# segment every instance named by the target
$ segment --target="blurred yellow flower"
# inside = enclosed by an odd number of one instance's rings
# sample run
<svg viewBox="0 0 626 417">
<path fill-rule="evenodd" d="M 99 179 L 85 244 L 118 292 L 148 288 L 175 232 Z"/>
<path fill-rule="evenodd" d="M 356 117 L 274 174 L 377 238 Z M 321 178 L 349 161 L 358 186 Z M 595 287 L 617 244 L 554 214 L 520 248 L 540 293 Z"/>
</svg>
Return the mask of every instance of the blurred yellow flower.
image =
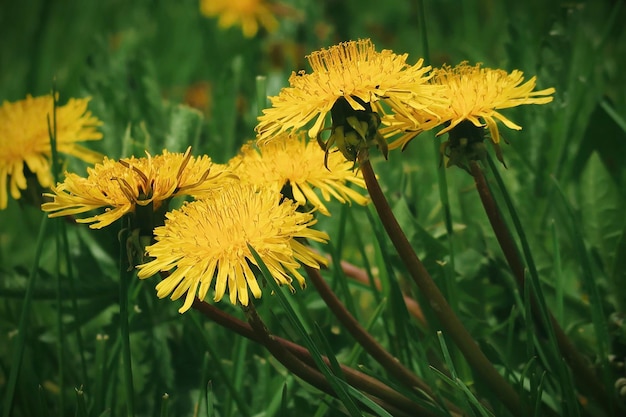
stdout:
<svg viewBox="0 0 626 417">
<path fill-rule="evenodd" d="M 392 110 L 407 113 L 405 106 L 429 112 L 430 107 L 441 102 L 436 93 L 442 88 L 427 84 L 429 67 L 422 67 L 423 59 L 412 65 L 406 63 L 408 54 L 398 55 L 389 50 L 377 52 L 370 39 L 342 43 L 313 53 L 307 57 L 312 69 L 310 74 L 303 72 L 293 73 L 289 79 L 290 86 L 282 89 L 277 97 L 269 97 L 273 107 L 264 110 L 257 127 L 258 140 L 263 143 L 271 140 L 281 133 L 299 129 L 314 121 L 308 132 L 310 138 L 317 138 L 326 125 L 326 116 L 330 111 L 332 118 L 332 140 L 349 160 L 355 160 L 360 147 L 376 144 L 386 153 L 386 144 L 377 136 L 381 110 L 379 101 L 385 102 Z"/>
<path fill-rule="evenodd" d="M 185 204 L 181 209 L 169 212 L 164 226 L 155 228 L 156 243 L 146 248 L 149 255 L 155 259 L 139 267 L 138 278 L 146 278 L 162 271 L 173 271 L 156 286 L 158 298 L 163 298 L 171 294 L 171 299 L 175 300 L 186 294 L 185 301 L 179 312 L 183 313 L 189 309 L 196 295 L 203 300 L 211 286 L 215 282 L 214 301 L 220 301 L 228 288 L 231 303 L 249 305 L 249 290 L 255 298 L 261 298 L 262 292 L 252 267 L 257 265 L 248 245 L 258 253 L 277 283 L 288 286 L 293 292 L 292 277 L 296 278 L 301 287 L 305 286 L 304 277 L 297 271 L 301 263 L 316 268 L 326 263 L 325 259 L 310 248 L 299 242 L 299 237 L 319 242 L 325 242 L 329 239 L 326 233 L 308 228 L 316 222 L 312 214 L 297 212 L 298 205 L 289 199 L 282 199 L 281 194 L 270 188 L 260 188 L 234 183 L 212 197 Z"/>
<path fill-rule="evenodd" d="M 257 33 L 259 29 L 259 25 L 264 28 L 269 32 L 275 31 L 278 27 L 278 22 L 273 13 L 271 3 L 264 0 L 200 0 L 200 9 L 202 14 L 208 17 L 214 17 L 219 16 L 218 25 L 222 28 L 227 28 L 236 25 L 241 25 L 244 36 L 249 37 L 254 37 Z"/>
<path fill-rule="evenodd" d="M 96 209 L 104 208 L 104 212 L 90 217 L 78 219 L 78 223 L 91 223 L 90 228 L 98 229 L 109 225 L 126 214 L 134 212 L 137 205 L 142 206 L 152 205 L 153 212 L 159 210 L 165 201 L 175 196 L 203 194 L 224 185 L 224 181 L 232 178 L 225 168 L 212 162 L 208 155 L 197 158 L 191 156 L 191 147 L 184 153 L 170 153 L 165 149 L 161 155 L 138 158 L 132 157 L 115 161 L 105 157 L 104 161 L 87 170 L 89 175 L 85 178 L 73 173 L 67 173 L 65 180 L 52 188 L 52 193 L 43 194 L 54 201 L 42 204 L 42 210 L 50 212 L 49 217 L 56 217 L 80 214 Z"/>
<path fill-rule="evenodd" d="M 292 198 L 301 205 L 309 203 L 325 215 L 331 215 L 321 199 L 328 202 L 332 197 L 343 203 L 355 202 L 364 205 L 370 202 L 368 198 L 349 187 L 350 184 L 365 189 L 365 183 L 359 171 L 352 169 L 352 164 L 336 153 L 329 154 L 327 162 L 328 170 L 325 166 L 325 152 L 314 142 L 307 142 L 302 134 L 290 135 L 284 133 L 267 143 L 256 146 L 250 143 L 243 146 L 240 154 L 232 159 L 228 165 L 242 182 L 263 187 L 272 187 L 279 191 L 288 185 L 287 197 Z M 321 192 L 322 199 L 315 193 L 315 188 Z"/>
<path fill-rule="evenodd" d="M 5 101 L 0 108 L 0 209 L 6 208 L 8 201 L 7 181 L 11 196 L 15 199 L 19 199 L 22 191 L 28 187 L 25 172 L 35 174 L 41 187 L 48 188 L 53 182 L 50 166 L 51 148 L 49 133 L 48 116 L 52 125 L 53 118 L 53 95 L 37 97 L 27 95 L 26 99 L 15 102 Z M 95 128 L 103 124 L 87 110 L 89 99 L 70 99 L 65 105 L 56 107 L 56 147 L 59 152 L 71 155 L 90 163 L 94 163 L 102 160 L 102 155 L 81 146 L 77 142 L 102 139 L 102 134 Z"/>
<path fill-rule="evenodd" d="M 521 126 L 517 125 L 498 111 L 499 110 L 526 104 L 545 104 L 553 101 L 554 88 L 549 88 L 537 91 L 533 91 L 536 85 L 536 76 L 525 82 L 522 71 L 515 70 L 510 73 L 500 69 L 482 68 L 480 63 L 470 67 L 465 61 L 455 67 L 445 65 L 441 68 L 433 70 L 431 84 L 444 87 L 443 93 L 450 105 L 439 107 L 436 110 L 440 125 L 447 125 L 437 135 L 441 135 L 452 130 L 463 121 L 468 121 L 478 128 L 487 127 L 492 141 L 497 145 L 500 141 L 500 135 L 496 121 L 500 121 L 507 127 L 511 129 L 520 130 Z M 382 122 L 394 126 L 393 133 L 402 130 L 406 133 L 390 144 L 390 148 L 404 147 L 411 139 L 424 130 L 424 126 L 416 125 L 409 119 L 400 115 L 394 115 Z M 425 117 L 420 111 L 408 110 L 416 120 Z"/>
</svg>

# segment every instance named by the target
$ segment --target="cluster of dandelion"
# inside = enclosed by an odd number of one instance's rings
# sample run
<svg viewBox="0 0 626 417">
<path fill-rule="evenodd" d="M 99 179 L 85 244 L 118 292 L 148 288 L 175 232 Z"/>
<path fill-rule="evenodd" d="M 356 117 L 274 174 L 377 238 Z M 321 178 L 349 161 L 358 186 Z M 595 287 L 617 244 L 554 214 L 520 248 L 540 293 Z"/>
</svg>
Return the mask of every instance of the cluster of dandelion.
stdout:
<svg viewBox="0 0 626 417">
<path fill-rule="evenodd" d="M 510 379 L 501 374 L 485 355 L 437 287 L 401 229 L 379 185 L 370 160 L 371 149 L 378 148 L 386 159 L 390 150 L 403 149 L 424 131 L 439 129 L 437 135 L 449 134 L 440 151 L 450 166 L 460 166 L 474 176 L 481 200 L 521 290 L 528 288 L 506 228 L 491 209 L 493 201 L 478 162 L 486 160 L 485 137 L 489 137 L 501 160 L 499 122 L 511 129 L 522 129 L 499 111 L 524 104 L 544 104 L 552 101 L 553 88 L 535 91 L 536 78 L 525 81 L 521 71 L 508 72 L 465 63 L 433 69 L 420 60 L 411 66 L 407 54 L 398 55 L 389 50 L 378 51 L 368 39 L 339 44 L 308 55 L 312 71 L 295 73 L 259 118 L 256 142 L 249 142 L 225 165 L 214 164 L 209 156 L 193 157 L 189 148 L 185 153 L 168 153 L 101 161 L 89 170 L 86 178 L 67 172 L 64 181 L 52 186 L 42 207 L 51 217 L 79 216 L 97 209 L 100 213 L 76 219 L 98 229 L 121 219 L 151 240 L 142 250 L 150 258 L 136 261 L 139 279 L 159 275 L 157 297 L 185 298 L 179 312 L 194 308 L 227 328 L 261 343 L 293 373 L 327 393 L 341 398 L 341 390 L 329 382 L 323 365 L 301 346 L 272 336 L 255 309 L 250 297 L 261 298 L 265 287 L 261 276 L 294 291 L 293 280 L 303 289 L 308 278 L 333 313 L 358 342 L 399 382 L 420 397 L 420 401 L 348 366 L 340 365 L 347 382 L 368 395 L 365 410 L 377 406 L 397 416 L 432 415 L 432 408 L 459 414 L 463 404 L 435 400 L 433 388 L 396 359 L 359 324 L 325 282 L 319 270 L 328 261 L 310 245 L 328 242 L 329 234 L 313 228 L 319 215 L 332 215 L 327 203 L 333 199 L 341 203 L 374 204 L 378 216 L 413 281 L 433 308 L 433 314 L 477 375 L 512 415 L 525 415 L 528 410 Z M 594 387 L 593 393 L 603 400 L 606 392 L 555 321 L 550 323 L 573 373 Z M 242 322 L 204 301 L 211 290 L 216 303 L 227 293 L 232 304 L 243 306 L 249 323 Z M 169 208 L 174 196 L 186 199 L 179 208 Z M 21 180 L 12 182 L 12 191 L 23 186 Z M 531 299 L 531 315 L 539 315 Z M 358 189 L 368 188 L 369 197 L 362 194 Z"/>
</svg>

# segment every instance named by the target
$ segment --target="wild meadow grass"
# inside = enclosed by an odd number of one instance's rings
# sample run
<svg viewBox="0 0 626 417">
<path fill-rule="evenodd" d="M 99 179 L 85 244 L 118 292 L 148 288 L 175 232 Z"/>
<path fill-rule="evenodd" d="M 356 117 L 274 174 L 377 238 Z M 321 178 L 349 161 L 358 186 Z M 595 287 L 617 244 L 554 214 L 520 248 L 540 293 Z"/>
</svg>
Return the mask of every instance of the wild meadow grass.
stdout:
<svg viewBox="0 0 626 417">
<path fill-rule="evenodd" d="M 89 110 L 100 120 L 103 139 L 82 144 L 114 160 L 171 152 L 210 156 L 214 163 L 226 163 L 254 136 L 258 117 L 285 85 L 293 71 L 310 70 L 305 55 L 348 40 L 371 39 L 378 51 L 389 49 L 434 67 L 466 62 L 537 77 L 537 90 L 555 87 L 552 103 L 509 108 L 500 111 L 524 129 L 515 131 L 500 124 L 502 163 L 486 139 L 487 158 L 463 167 L 447 166 L 441 145 L 448 137 L 428 130 L 412 140 L 405 150 L 390 149 L 387 160 L 372 146 L 370 161 L 359 161 L 372 201 L 369 205 L 327 203 L 331 216 L 316 215 L 315 229 L 328 233 L 328 244 L 313 243 L 313 248 L 330 260 L 327 268 L 300 267 L 308 285 L 292 293 L 275 282 L 259 253 L 251 249 L 263 295 L 251 308 L 208 297 L 180 315 L 182 302 L 156 298 L 157 276 L 139 280 L 133 263 L 146 247 L 121 220 L 101 229 L 92 229 L 70 217 L 50 218 L 41 211 L 43 191 L 33 176 L 18 200 L 9 196 L 7 207 L 0 211 L 0 400 L 2 417 L 57 416 L 392 416 L 618 416 L 626 414 L 626 149 L 626 76 L 622 68 L 626 50 L 624 1 L 525 2 L 474 0 L 453 1 L 289 0 L 269 3 L 278 27 L 245 37 L 241 26 L 221 27 L 217 18 L 201 14 L 199 1 L 32 1 L 0 3 L 0 100 L 12 102 L 57 91 L 61 106 L 71 98 L 90 97 Z M 58 182 L 70 171 L 85 176 L 90 164 L 53 151 L 50 166 Z M 14 140 L 0 124 L 0 153 Z M 50 108 L 48 137 L 55 143 L 54 108 Z M 184 197 L 175 197 L 171 207 L 181 207 Z"/>
</svg>

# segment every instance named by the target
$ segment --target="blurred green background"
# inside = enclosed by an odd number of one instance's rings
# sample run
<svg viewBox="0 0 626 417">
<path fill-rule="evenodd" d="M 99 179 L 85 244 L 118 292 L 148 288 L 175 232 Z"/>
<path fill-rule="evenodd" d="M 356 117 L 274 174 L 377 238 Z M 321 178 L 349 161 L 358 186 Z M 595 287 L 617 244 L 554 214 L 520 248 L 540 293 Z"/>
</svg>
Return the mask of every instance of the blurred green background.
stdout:
<svg viewBox="0 0 626 417">
<path fill-rule="evenodd" d="M 198 1 L 97 1 L 0 1 L 0 100 L 13 101 L 49 93 L 54 85 L 64 103 L 71 97 L 91 97 L 90 110 L 103 121 L 104 140 L 89 145 L 112 158 L 167 150 L 182 151 L 192 143 L 195 155 L 207 153 L 217 162 L 227 162 L 245 141 L 252 139 L 258 113 L 256 76 L 267 76 L 267 93 L 275 96 L 293 71 L 307 69 L 306 54 L 348 39 L 371 38 L 378 48 L 408 54 L 410 64 L 426 55 L 431 65 L 483 62 L 486 67 L 523 70 L 528 79 L 536 74 L 538 89 L 556 87 L 555 101 L 549 105 L 508 109 L 504 114 L 524 128 L 521 132 L 501 128 L 506 169 L 501 171 L 519 213 L 547 293 L 561 323 L 585 353 L 597 362 L 598 344 L 591 318 L 588 283 L 596 284 L 609 332 L 612 359 L 623 362 L 626 352 L 623 319 L 626 306 L 626 72 L 622 71 L 626 52 L 626 9 L 621 1 L 498 1 L 494 0 L 424 1 L 425 27 L 420 22 L 420 2 L 396 0 L 290 0 L 273 3 L 280 29 L 246 38 L 239 27 L 219 28 L 216 19 L 200 15 Z M 283 409 L 313 414 L 319 395 L 308 389 L 295 389 L 296 381 L 272 365 L 263 350 L 205 322 L 191 312 L 179 317 L 176 303 L 156 299 L 151 280 L 134 284 L 132 296 L 137 308 L 131 322 L 138 415 L 157 415 L 164 391 L 170 393 L 171 415 L 192 415 L 194 404 L 201 402 L 210 379 L 213 408 L 202 406 L 200 415 L 279 415 Z M 58 336 L 55 326 L 54 244 L 46 246 L 14 405 L 14 416 L 73 415 L 76 405 L 74 388 L 84 385 L 90 415 L 122 415 L 124 399 L 120 392 L 115 229 L 96 231 L 73 227 L 70 238 L 79 314 L 74 311 L 69 298 L 63 304 L 65 381 L 59 386 Z M 480 341 L 500 348 L 506 336 L 497 326 L 509 319 L 514 298 L 497 277 L 510 276 L 473 188 L 473 178 L 458 168 L 446 170 L 454 224 L 455 274 L 459 288 L 458 311 Z M 376 168 L 406 230 L 435 279 L 445 279 L 441 263 L 450 260 L 436 175 L 440 161 L 433 149 L 434 134 L 428 133 L 413 141 L 404 153 L 392 151 L 387 162 L 376 156 Z M 37 205 L 12 201 L 0 216 L 0 398 L 4 398 L 11 361 L 11 342 L 15 335 L 41 215 Z M 345 233 L 343 255 L 360 266 L 368 255 L 375 271 L 384 274 L 385 266 L 402 275 L 401 263 L 391 255 L 391 265 L 361 229 L 370 230 L 367 208 L 352 207 L 347 232 L 339 214 L 319 222 L 335 239 Z M 345 333 L 339 332 L 321 303 L 309 293 L 302 295 L 340 353 L 352 345 Z M 522 345 L 506 359 L 510 367 L 522 366 L 527 359 Z M 284 383 L 294 395 L 286 407 L 280 406 Z M 84 172 L 85 166 L 69 160 L 67 168 Z M 379 327 L 373 330 L 384 340 L 395 340 Z M 73 337 L 78 328 L 82 331 L 83 347 Z M 369 305 L 364 304 L 362 314 L 367 317 Z M 219 306 L 238 313 L 224 302 Z"/>
</svg>

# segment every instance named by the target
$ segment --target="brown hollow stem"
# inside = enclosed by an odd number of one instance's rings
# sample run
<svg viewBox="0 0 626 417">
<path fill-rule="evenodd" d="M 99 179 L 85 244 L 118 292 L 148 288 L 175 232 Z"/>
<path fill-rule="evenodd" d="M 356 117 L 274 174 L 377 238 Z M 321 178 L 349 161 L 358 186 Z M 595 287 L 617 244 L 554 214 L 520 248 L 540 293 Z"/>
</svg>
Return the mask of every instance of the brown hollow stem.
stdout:
<svg viewBox="0 0 626 417">
<path fill-rule="evenodd" d="M 396 219 L 381 189 L 370 162 L 366 154 L 363 154 L 359 161 L 361 171 L 371 198 L 380 219 L 398 254 L 404 263 L 413 280 L 428 301 L 431 307 L 447 334 L 454 342 L 470 365 L 512 414 L 516 416 L 526 415 L 518 394 L 511 384 L 500 374 L 485 355 L 452 309 L 415 252 Z"/>
<path fill-rule="evenodd" d="M 354 387 L 366 393 L 369 397 L 394 415 L 405 416 L 412 416 L 435 417 L 434 413 L 425 409 L 418 404 L 408 399 L 396 391 L 372 377 L 347 366 L 340 365 L 347 382 Z M 196 298 L 192 304 L 193 308 L 214 322 L 240 335 L 265 346 L 264 339 L 254 330 L 249 323 L 244 322 L 226 313 L 212 305 L 204 302 Z M 315 362 L 307 349 L 300 345 L 277 336 L 270 336 L 275 342 L 280 344 L 298 359 L 311 367 L 316 367 Z M 323 355 L 323 359 L 327 366 L 330 366 L 330 361 Z M 320 389 L 336 397 L 334 391 L 325 391 Z M 329 386 L 325 380 L 325 385 Z M 322 378 L 322 374 L 318 372 Z"/>
<path fill-rule="evenodd" d="M 366 271 L 346 261 L 342 260 L 340 263 L 342 270 L 347 277 L 365 285 L 370 286 L 371 284 Z M 421 308 L 418 302 L 413 298 L 403 293 L 403 298 L 406 305 L 407 309 L 412 316 L 419 321 L 422 326 L 427 330 L 429 326 L 424 316 Z M 445 366 L 438 356 L 430 348 L 426 352 L 430 365 L 447 376 L 451 377 Z M 378 290 L 382 287 L 379 280 L 375 279 L 374 284 Z"/>
<path fill-rule="evenodd" d="M 326 304 L 337 318 L 355 339 L 366 351 L 391 374 L 395 376 L 401 383 L 411 388 L 418 388 L 431 397 L 433 396 L 432 391 L 428 385 L 404 366 L 372 337 L 351 314 L 343 304 L 336 296 L 322 277 L 318 269 L 305 266 L 306 271 L 309 278 Z"/>
<path fill-rule="evenodd" d="M 270 334 L 266 326 L 258 314 L 252 303 L 244 308 L 248 321 L 252 330 L 256 335 L 258 339 L 280 363 L 292 372 L 297 376 L 310 383 L 322 391 L 335 397 L 338 396 L 324 377 L 322 373 L 299 360 L 298 358 L 288 351 L 286 347 L 279 343 L 274 336 Z"/>
<path fill-rule="evenodd" d="M 475 181 L 476 188 L 487 216 L 508 264 L 515 278 L 521 294 L 525 292 L 525 267 L 522 261 L 515 243 L 502 217 L 488 185 L 482 169 L 477 161 L 470 161 L 470 167 L 471 173 Z M 554 332 L 557 343 L 561 353 L 571 369 L 578 386 L 591 393 L 601 406 L 609 411 L 612 400 L 607 394 L 602 384 L 593 371 L 587 364 L 586 360 L 567 336 L 552 314 L 548 310 L 548 318 Z M 533 294 L 527 294 L 530 302 L 531 311 L 536 323 L 541 326 L 540 314 L 536 298 Z"/>
</svg>

